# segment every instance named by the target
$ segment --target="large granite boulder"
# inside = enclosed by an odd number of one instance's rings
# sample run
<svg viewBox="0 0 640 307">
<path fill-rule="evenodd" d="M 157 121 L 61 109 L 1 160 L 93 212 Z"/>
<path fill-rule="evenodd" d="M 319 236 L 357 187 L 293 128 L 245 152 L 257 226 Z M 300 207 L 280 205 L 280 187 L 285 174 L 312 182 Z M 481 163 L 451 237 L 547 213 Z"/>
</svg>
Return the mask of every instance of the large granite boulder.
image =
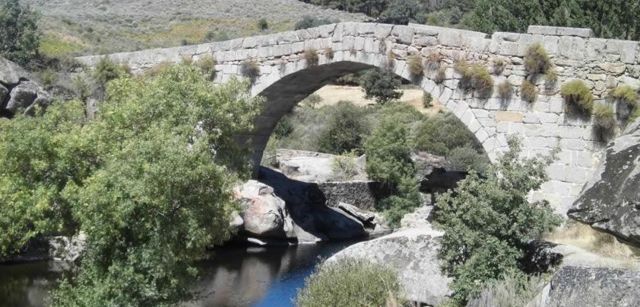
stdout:
<svg viewBox="0 0 640 307">
<path fill-rule="evenodd" d="M 582 306 L 616 307 L 621 306 L 640 306 L 640 271 L 627 269 L 597 268 L 566 266 L 555 273 L 551 281 L 528 307 L 549 307 Z"/>
<path fill-rule="evenodd" d="M 357 258 L 364 259 L 387 266 L 397 271 L 406 299 L 431 306 L 436 306 L 443 302 L 451 292 L 448 286 L 451 280 L 441 272 L 441 265 L 438 259 L 438 253 L 440 246 L 440 239 L 444 233 L 428 227 L 406 229 L 372 240 L 355 244 L 339 252 L 327 260 L 329 262 L 344 258 Z"/>
<path fill-rule="evenodd" d="M 622 240 L 636 246 L 640 246 L 640 120 L 637 120 L 627 128 L 623 134 L 612 141 L 607 148 L 605 159 L 593 177 L 585 186 L 581 194 L 568 212 L 568 217 L 590 225 L 596 229 L 610 233 Z"/>
<path fill-rule="evenodd" d="M 293 227 L 291 220 L 285 206 L 285 202 L 274 194 L 273 188 L 254 180 L 250 180 L 236 189 L 236 194 L 241 204 L 241 211 L 240 215 L 243 221 L 242 226 L 244 230 L 251 235 L 259 237 L 266 237 L 285 238 L 292 235 Z"/>
<path fill-rule="evenodd" d="M 19 110 L 23 110 L 27 113 L 31 112 L 35 106 L 46 106 L 51 103 L 51 97 L 39 85 L 32 81 L 28 73 L 18 65 L 4 58 L 0 58 L 0 116 L 10 116 Z"/>
</svg>

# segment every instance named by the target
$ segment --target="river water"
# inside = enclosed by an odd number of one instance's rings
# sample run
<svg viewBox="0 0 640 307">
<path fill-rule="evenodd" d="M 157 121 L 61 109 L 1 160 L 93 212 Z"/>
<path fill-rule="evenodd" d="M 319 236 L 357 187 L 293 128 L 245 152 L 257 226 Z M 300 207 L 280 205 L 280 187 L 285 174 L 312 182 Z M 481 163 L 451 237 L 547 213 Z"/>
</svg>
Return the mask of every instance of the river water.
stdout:
<svg viewBox="0 0 640 307">
<path fill-rule="evenodd" d="M 216 251 L 213 259 L 197 263 L 201 270 L 201 276 L 194 287 L 195 292 L 200 294 L 196 301 L 184 303 L 184 307 L 206 306 L 239 306 L 282 307 L 293 306 L 293 300 L 297 292 L 304 284 L 304 279 L 312 273 L 316 264 L 349 245 L 348 243 L 332 244 L 304 245 L 289 247 L 227 247 Z M 0 306 L 14 307 L 47 306 L 48 290 L 56 286 L 56 281 L 65 269 L 59 262 L 37 262 L 21 264 L 0 265 Z"/>
</svg>

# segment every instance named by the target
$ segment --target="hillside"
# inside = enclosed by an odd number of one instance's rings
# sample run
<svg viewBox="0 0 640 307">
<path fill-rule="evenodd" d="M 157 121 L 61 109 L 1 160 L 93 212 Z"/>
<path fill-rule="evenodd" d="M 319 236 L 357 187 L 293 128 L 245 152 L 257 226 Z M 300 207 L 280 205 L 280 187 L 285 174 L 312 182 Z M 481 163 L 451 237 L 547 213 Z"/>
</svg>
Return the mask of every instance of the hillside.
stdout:
<svg viewBox="0 0 640 307">
<path fill-rule="evenodd" d="M 305 15 L 338 21 L 352 21 L 365 20 L 367 16 L 323 8 L 293 0 L 181 0 L 177 1 L 161 0 L 133 1 L 127 0 L 23 0 L 42 14 L 40 26 L 44 34 L 41 51 L 50 56 L 96 54 L 189 44 L 221 40 L 257 34 L 290 30 Z M 267 20 L 269 28 L 263 31 L 259 30 L 258 21 L 263 18 Z"/>
</svg>

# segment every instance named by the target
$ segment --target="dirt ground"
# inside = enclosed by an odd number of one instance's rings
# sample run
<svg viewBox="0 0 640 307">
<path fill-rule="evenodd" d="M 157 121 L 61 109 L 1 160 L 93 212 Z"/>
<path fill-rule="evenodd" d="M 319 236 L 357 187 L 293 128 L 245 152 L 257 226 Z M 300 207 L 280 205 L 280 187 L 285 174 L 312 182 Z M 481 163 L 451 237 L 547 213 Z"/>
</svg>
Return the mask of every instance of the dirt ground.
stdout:
<svg viewBox="0 0 640 307">
<path fill-rule="evenodd" d="M 323 98 L 319 105 L 333 105 L 342 100 L 348 100 L 359 106 L 365 106 L 376 102 L 372 99 L 366 99 L 363 90 L 359 87 L 353 86 L 327 85 L 314 93 Z M 424 90 L 417 88 L 410 88 L 402 89 L 403 95 L 399 100 L 410 104 L 420 111 L 426 114 L 433 114 L 444 110 L 444 107 L 436 99 L 432 103 L 432 107 L 427 109 L 423 107 L 422 98 L 423 100 Z"/>
</svg>

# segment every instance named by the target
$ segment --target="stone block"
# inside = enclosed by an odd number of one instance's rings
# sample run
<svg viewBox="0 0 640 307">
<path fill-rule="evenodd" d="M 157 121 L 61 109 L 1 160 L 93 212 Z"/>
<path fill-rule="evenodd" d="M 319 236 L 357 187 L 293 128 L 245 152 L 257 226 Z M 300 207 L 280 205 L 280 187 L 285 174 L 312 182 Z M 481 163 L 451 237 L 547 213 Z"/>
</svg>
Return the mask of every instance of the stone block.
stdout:
<svg viewBox="0 0 640 307">
<path fill-rule="evenodd" d="M 396 37 L 398 42 L 404 44 L 408 45 L 412 43 L 413 39 L 414 31 L 413 29 L 407 26 L 403 26 L 397 25 L 399 26 L 394 26 L 392 30 L 392 35 Z"/>
<path fill-rule="evenodd" d="M 524 116 L 522 113 L 518 112 L 503 111 L 499 111 L 495 113 L 495 120 L 498 122 L 523 122 Z"/>
<path fill-rule="evenodd" d="M 559 27 L 549 26 L 529 25 L 527 32 L 529 34 L 551 35 L 562 36 L 574 36 L 578 37 L 587 38 L 593 37 L 593 31 L 588 28 L 581 28 Z"/>
</svg>

